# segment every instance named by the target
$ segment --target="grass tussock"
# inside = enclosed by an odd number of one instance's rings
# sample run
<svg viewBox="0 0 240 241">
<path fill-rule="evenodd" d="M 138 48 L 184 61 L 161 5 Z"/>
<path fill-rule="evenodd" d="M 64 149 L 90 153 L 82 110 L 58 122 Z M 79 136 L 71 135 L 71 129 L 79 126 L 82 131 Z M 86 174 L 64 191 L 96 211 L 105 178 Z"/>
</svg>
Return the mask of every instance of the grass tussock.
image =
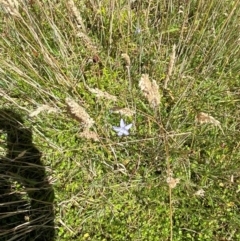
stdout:
<svg viewBox="0 0 240 241">
<path fill-rule="evenodd" d="M 240 204 L 238 198 L 240 177 L 239 172 L 239 122 L 240 118 L 239 105 L 240 68 L 239 33 L 240 0 L 218 1 L 168 1 L 111 1 L 103 0 L 63 1 L 37 0 L 22 1 L 0 0 L 0 131 L 0 240 L 69 240 L 151 240 L 187 241 L 240 240 L 238 214 Z M 119 137 L 112 127 L 118 126 L 121 118 L 132 126 L 129 136 Z"/>
</svg>

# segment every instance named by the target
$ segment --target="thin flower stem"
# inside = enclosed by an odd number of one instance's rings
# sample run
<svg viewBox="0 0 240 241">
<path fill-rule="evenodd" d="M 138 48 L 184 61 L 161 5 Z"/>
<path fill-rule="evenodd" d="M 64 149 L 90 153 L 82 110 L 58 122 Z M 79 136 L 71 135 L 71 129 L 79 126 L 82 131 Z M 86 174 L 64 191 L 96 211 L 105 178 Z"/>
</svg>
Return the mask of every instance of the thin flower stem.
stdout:
<svg viewBox="0 0 240 241">
<path fill-rule="evenodd" d="M 169 211 L 170 227 L 170 241 L 174 240 L 173 239 L 173 220 L 172 203 L 172 189 L 170 185 L 169 186 Z M 170 161 L 169 151 L 168 138 L 167 133 L 165 133 L 163 139 L 164 137 L 165 150 L 166 154 L 166 158 L 167 172 L 168 178 L 171 178 L 171 174 Z"/>
<path fill-rule="evenodd" d="M 130 70 L 130 66 L 126 66 L 128 75 L 129 85 L 129 90 L 131 93 L 132 89 L 132 84 Z"/>
</svg>

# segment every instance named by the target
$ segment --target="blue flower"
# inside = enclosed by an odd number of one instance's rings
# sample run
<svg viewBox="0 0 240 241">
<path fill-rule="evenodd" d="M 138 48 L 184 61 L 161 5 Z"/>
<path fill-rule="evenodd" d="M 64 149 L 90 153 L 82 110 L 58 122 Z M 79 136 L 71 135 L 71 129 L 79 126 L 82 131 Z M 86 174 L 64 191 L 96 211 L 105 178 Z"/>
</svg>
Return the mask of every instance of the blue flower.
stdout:
<svg viewBox="0 0 240 241">
<path fill-rule="evenodd" d="M 113 129 L 117 132 L 118 136 L 127 135 L 129 135 L 129 130 L 132 126 L 132 123 L 127 125 L 124 123 L 123 119 L 121 119 L 120 122 L 120 127 L 113 126 Z"/>
</svg>

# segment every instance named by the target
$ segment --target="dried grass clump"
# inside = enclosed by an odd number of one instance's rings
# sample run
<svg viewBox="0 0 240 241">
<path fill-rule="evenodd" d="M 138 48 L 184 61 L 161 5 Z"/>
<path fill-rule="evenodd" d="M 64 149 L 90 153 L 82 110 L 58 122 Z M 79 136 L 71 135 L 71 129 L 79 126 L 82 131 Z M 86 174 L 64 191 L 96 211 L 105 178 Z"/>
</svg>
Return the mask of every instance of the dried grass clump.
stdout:
<svg viewBox="0 0 240 241">
<path fill-rule="evenodd" d="M 73 100 L 69 98 L 66 98 L 65 103 L 66 101 L 68 111 L 74 119 L 75 119 L 81 123 L 83 123 L 84 127 L 85 130 L 91 128 L 94 123 L 94 121 L 85 110 L 85 109 Z"/>
<path fill-rule="evenodd" d="M 88 90 L 92 93 L 95 94 L 97 98 L 103 98 L 114 101 L 114 102 L 117 101 L 117 97 L 110 94 L 106 92 L 100 90 L 96 88 L 89 88 L 88 86 Z"/>
<path fill-rule="evenodd" d="M 159 87 L 156 82 L 155 80 L 151 81 L 150 82 L 148 74 L 142 74 L 141 78 L 139 82 L 139 86 L 143 94 L 150 104 L 151 107 L 154 108 L 158 107 L 160 103 L 160 98 Z"/>
</svg>

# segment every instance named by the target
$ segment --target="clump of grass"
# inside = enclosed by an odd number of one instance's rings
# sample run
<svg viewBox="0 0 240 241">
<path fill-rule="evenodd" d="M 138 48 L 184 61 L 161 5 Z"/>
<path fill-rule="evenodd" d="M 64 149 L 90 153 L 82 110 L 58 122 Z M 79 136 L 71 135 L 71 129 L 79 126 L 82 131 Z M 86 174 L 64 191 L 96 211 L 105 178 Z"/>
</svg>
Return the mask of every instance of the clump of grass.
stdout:
<svg viewBox="0 0 240 241">
<path fill-rule="evenodd" d="M 25 240 L 27 233 L 39 240 L 45 228 L 53 226 L 53 216 L 47 216 L 52 212 L 53 199 L 44 198 L 55 191 L 54 203 L 56 240 L 231 240 L 239 240 L 239 226 L 237 218 L 239 183 L 239 134 L 239 100 L 239 51 L 238 36 L 239 30 L 238 17 L 240 9 L 239 1 L 224 2 L 212 0 L 207 4 L 203 1 L 90 1 L 34 1 L 18 3 L 17 14 L 1 12 L 0 101 L 2 108 L 14 109 L 21 114 L 22 121 L 13 122 L 6 138 L 2 135 L 2 162 L 9 171 L 7 175 L 2 169 L 0 175 L 8 200 L 0 202 L 4 207 L 4 216 L 0 218 L 3 240 Z M 130 136 L 118 138 L 111 127 L 120 121 L 121 115 L 126 115 L 127 120 L 135 124 Z M 8 138 L 16 135 L 16 125 L 21 134 L 26 126 L 31 127 L 33 136 L 31 147 L 27 146 L 25 137 L 18 139 L 17 150 L 9 146 Z M 41 163 L 32 163 L 30 156 L 37 153 L 36 149 L 42 152 Z M 69 117 L 67 108 L 84 127 Z M 11 150 L 16 150 L 16 154 L 5 157 Z M 41 178 L 33 179 L 40 169 Z M 16 207 L 23 211 L 19 219 Z M 31 214 L 31 210 L 36 211 L 40 218 Z M 33 204 L 35 194 L 40 202 Z M 53 187 L 51 182 L 48 175 L 54 178 Z M 10 200 L 12 191 L 15 200 Z M 14 235 L 11 230 L 20 230 Z M 50 233 L 46 240 L 52 240 Z M 138 82 L 142 79 L 141 89 Z M 15 211 L 9 211 L 13 205 Z M 13 120 L 10 115 L 6 120 Z M 11 166 L 12 162 L 20 164 Z"/>
</svg>

